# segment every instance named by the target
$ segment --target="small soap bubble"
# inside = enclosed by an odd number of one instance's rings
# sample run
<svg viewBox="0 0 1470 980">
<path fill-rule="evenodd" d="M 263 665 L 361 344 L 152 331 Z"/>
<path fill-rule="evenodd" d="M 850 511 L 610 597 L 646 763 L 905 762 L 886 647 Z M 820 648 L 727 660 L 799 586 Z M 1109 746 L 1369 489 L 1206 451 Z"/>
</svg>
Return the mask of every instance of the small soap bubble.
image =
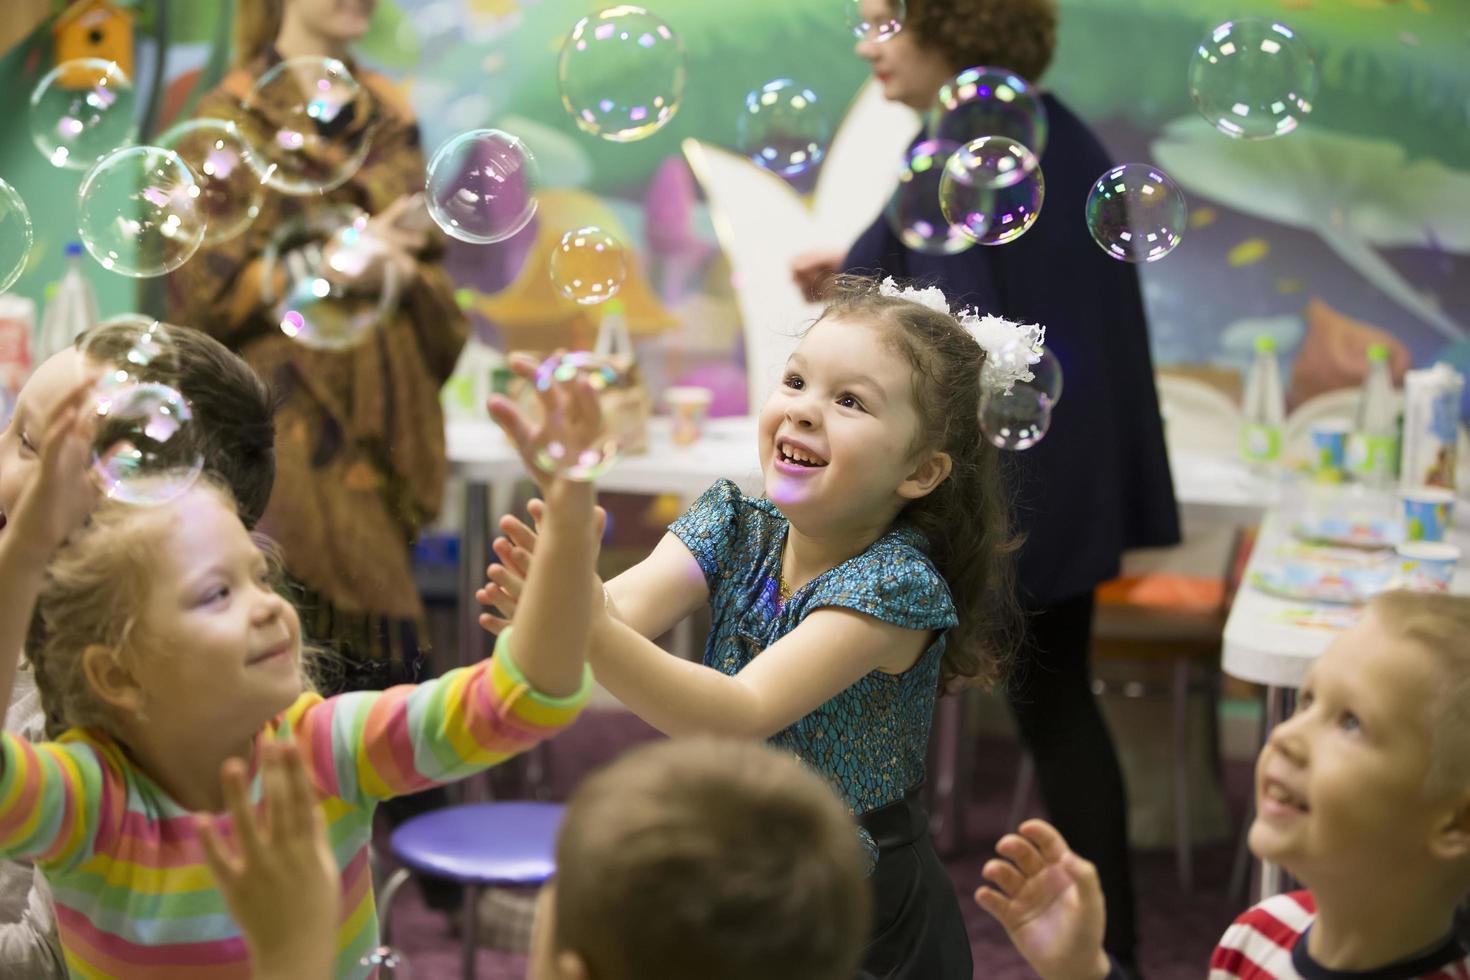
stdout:
<svg viewBox="0 0 1470 980">
<path fill-rule="evenodd" d="M 0 178 L 0 292 L 8 291 L 24 270 L 34 242 L 33 228 L 29 211 L 24 201 L 10 184 Z"/>
<path fill-rule="evenodd" d="M 84 171 L 104 156 L 132 141 L 136 133 L 134 91 L 131 82 L 114 61 L 86 58 L 67 61 L 56 66 L 41 79 L 30 94 L 29 125 L 34 144 L 53 166 Z"/>
<path fill-rule="evenodd" d="M 793 177 L 806 172 L 821 163 L 832 129 L 815 92 L 791 79 L 782 78 L 771 81 L 746 95 L 745 106 L 737 127 L 738 147 L 756 164 L 784 177 Z"/>
<path fill-rule="evenodd" d="M 249 159 L 267 185 L 282 193 L 301 196 L 322 194 L 343 184 L 359 170 L 371 147 L 372 130 L 368 96 L 343 62 L 335 58 L 310 56 L 284 60 L 260 76 L 242 101 L 244 112 L 238 124 L 252 153 Z"/>
<path fill-rule="evenodd" d="M 98 161 L 85 176 L 78 191 L 78 234 L 85 248 L 105 269 L 134 278 L 156 277 L 175 270 L 194 255 L 205 237 L 205 220 L 199 204 L 200 187 L 189 167 L 175 152 L 151 145 L 122 148 Z"/>
<path fill-rule="evenodd" d="M 379 946 L 361 958 L 359 965 L 371 971 L 375 969 L 380 980 L 411 980 L 412 973 L 407 957 L 391 946 Z"/>
<path fill-rule="evenodd" d="M 109 392 L 97 401 L 98 428 L 91 452 L 91 474 L 99 489 L 109 498 L 133 504 L 158 504 L 172 500 L 192 486 L 203 469 L 203 458 L 189 434 L 194 416 L 187 400 L 172 387 L 152 382 L 126 384 Z"/>
<path fill-rule="evenodd" d="M 1202 116 L 1226 136 L 1251 140 L 1267 139 L 1291 133 L 1311 111 L 1320 82 L 1315 54 L 1290 26 L 1268 19 L 1251 18 L 1224 22 L 1199 43 L 1189 65 L 1188 80 L 1189 93 Z"/>
<path fill-rule="evenodd" d="M 1169 254 L 1181 241 L 1188 215 L 1184 195 L 1172 179 L 1160 169 L 1149 164 L 1133 163 L 1114 167 L 1098 178 L 1088 195 L 1085 210 L 1087 227 L 1096 243 L 1112 258 L 1131 263 L 1154 262 Z"/>
<path fill-rule="evenodd" d="M 1064 378 L 1060 362 L 1050 348 L 1043 346 L 1040 360 L 1029 368 L 1034 377 L 1030 382 L 1022 382 L 1047 397 L 1050 407 L 1054 408 L 1061 400 L 1064 384 Z"/>
<path fill-rule="evenodd" d="M 903 29 L 907 13 L 905 0 L 845 0 L 847 23 L 855 38 L 859 40 L 870 39 L 881 42 L 889 40 Z"/>
<path fill-rule="evenodd" d="M 619 240 L 596 226 L 589 226 L 565 233 L 550 256 L 550 276 L 562 295 L 580 304 L 591 305 L 602 303 L 619 292 L 627 275 L 627 258 L 625 248 Z"/>
<path fill-rule="evenodd" d="M 533 448 L 534 462 L 544 472 L 576 480 L 593 480 L 611 468 L 620 457 L 631 434 L 624 410 L 633 387 L 630 376 L 607 357 L 583 351 L 555 354 L 542 363 L 534 380 L 539 393 L 553 395 L 553 411 L 564 412 L 570 401 L 568 386 L 586 384 L 596 394 L 600 410 L 596 420 L 578 431 L 565 414 L 559 415 L 555 428 L 564 434 L 570 432 L 576 442 L 549 438 Z M 543 402 L 538 401 L 538 414 L 547 410 Z"/>
<path fill-rule="evenodd" d="M 921 141 L 911 149 L 899 171 L 898 183 L 885 209 L 885 217 L 894 232 L 907 247 L 926 254 L 956 254 L 972 247 L 976 241 L 946 218 L 940 205 L 939 190 L 947 160 L 959 146 L 955 143 L 931 139 Z"/>
<path fill-rule="evenodd" d="M 212 245 L 233 238 L 250 225 L 258 215 L 264 196 L 264 186 L 249 148 L 237 124 L 230 120 L 202 118 L 183 122 L 173 127 L 159 138 L 158 145 L 175 152 L 192 171 L 201 188 L 196 202 L 205 221 L 204 243 Z"/>
<path fill-rule="evenodd" d="M 1027 449 L 1041 441 L 1049 431 L 1053 403 L 1037 386 L 1017 382 L 1009 393 L 989 389 L 981 398 L 980 423 L 983 432 L 993 445 L 1004 450 L 1019 451 Z"/>
<path fill-rule="evenodd" d="M 1015 240 L 1028 230 L 1039 215 L 1044 198 L 1045 185 L 1038 159 L 1027 147 L 1008 137 L 986 136 L 972 141 L 956 150 L 946 162 L 939 190 L 941 210 L 946 220 L 981 245 L 999 245 Z"/>
<path fill-rule="evenodd" d="M 389 318 L 396 309 L 401 287 L 396 267 L 387 259 L 383 246 L 367 232 L 367 215 L 356 207 L 342 204 L 284 224 L 268 241 L 262 255 L 264 281 L 283 284 L 275 303 L 275 315 L 282 333 L 303 346 L 320 350 L 345 350 L 362 342 Z"/>
<path fill-rule="evenodd" d="M 563 106 L 583 131 L 613 142 L 632 142 L 653 134 L 669 122 L 680 108 L 686 84 L 687 68 L 683 42 L 664 20 L 641 7 L 621 4 L 579 19 L 561 48 L 557 71 L 558 86 Z"/>
<path fill-rule="evenodd" d="M 426 202 L 431 217 L 449 236 L 477 245 L 503 241 L 525 229 L 537 211 L 538 172 L 534 158 L 524 141 L 499 129 L 478 129 L 461 133 L 448 140 L 436 151 L 428 167 Z"/>
<path fill-rule="evenodd" d="M 943 86 L 928 121 L 928 136 L 962 145 L 987 136 L 1006 137 L 1028 148 L 1039 158 L 1044 151 L 1048 132 L 1046 109 L 1036 90 L 1019 76 L 1007 69 L 981 66 L 966 69 Z"/>
</svg>

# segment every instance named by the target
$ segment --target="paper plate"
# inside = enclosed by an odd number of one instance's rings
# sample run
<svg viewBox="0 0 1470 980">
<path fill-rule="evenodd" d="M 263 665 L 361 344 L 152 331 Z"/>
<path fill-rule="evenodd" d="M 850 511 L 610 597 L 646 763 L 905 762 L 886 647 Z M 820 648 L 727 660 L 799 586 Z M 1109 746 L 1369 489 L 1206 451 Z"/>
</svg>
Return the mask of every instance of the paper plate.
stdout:
<svg viewBox="0 0 1470 980">
<path fill-rule="evenodd" d="M 1303 540 L 1341 547 L 1376 550 L 1394 548 L 1402 538 L 1401 530 L 1395 522 L 1379 518 L 1359 518 L 1323 517 L 1299 522 L 1293 528 L 1294 534 Z"/>
<path fill-rule="evenodd" d="M 1260 569 L 1251 576 L 1251 585 L 1264 592 L 1286 599 L 1355 606 L 1364 604 L 1374 595 L 1388 588 L 1393 575 L 1393 568 L 1389 565 L 1366 567 L 1350 567 L 1326 565 L 1318 563 L 1287 561 Z"/>
</svg>

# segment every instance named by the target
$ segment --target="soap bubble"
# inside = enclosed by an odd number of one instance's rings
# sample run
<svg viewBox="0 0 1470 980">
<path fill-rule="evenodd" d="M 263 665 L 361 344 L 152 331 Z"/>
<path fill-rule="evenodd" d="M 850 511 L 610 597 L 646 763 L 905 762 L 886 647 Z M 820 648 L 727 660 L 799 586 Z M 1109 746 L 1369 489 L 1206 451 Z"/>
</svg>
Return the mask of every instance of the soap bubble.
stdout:
<svg viewBox="0 0 1470 980">
<path fill-rule="evenodd" d="M 861 40 L 869 38 L 880 42 L 888 40 L 902 30 L 907 14 L 905 0 L 846 0 L 847 23 L 855 38 Z"/>
<path fill-rule="evenodd" d="M 1029 367 L 1034 379 L 1028 382 L 1018 382 L 1036 390 L 1047 398 L 1050 407 L 1054 408 L 1061 400 L 1064 384 L 1063 372 L 1059 361 L 1049 347 L 1043 346 L 1040 360 Z"/>
<path fill-rule="evenodd" d="M 1087 226 L 1094 240 L 1112 258 L 1133 263 L 1157 261 L 1167 255 L 1180 243 L 1187 218 L 1187 208 L 1183 194 L 1171 178 L 1161 170 L 1148 164 L 1135 163 L 1116 166 L 1099 177 L 1088 195 L 1085 210 Z"/>
<path fill-rule="evenodd" d="M 160 276 L 177 268 L 192 257 L 204 239 L 205 221 L 198 203 L 200 188 L 188 166 L 175 152 L 155 146 L 136 146 L 117 150 L 96 163 L 83 179 L 78 192 L 78 232 L 84 246 L 105 269 L 130 277 L 141 278 Z"/>
<path fill-rule="evenodd" d="M 685 89 L 687 69 L 683 42 L 662 19 L 640 7 L 624 4 L 607 8 L 579 20 L 563 45 L 558 62 L 558 85 L 563 105 L 583 131 L 612 142 L 629 142 L 647 137 L 668 123 L 678 111 Z"/>
<path fill-rule="evenodd" d="M 84 334 L 81 345 L 81 370 L 94 376 L 93 399 L 98 425 L 90 456 L 90 473 L 97 486 L 110 498 L 136 504 L 156 504 L 172 500 L 193 485 L 203 468 L 203 457 L 192 434 L 193 416 L 191 406 L 176 388 L 180 367 L 178 352 L 167 325 L 141 314 L 127 314 L 108 320 Z"/>
<path fill-rule="evenodd" d="M 1267 19 L 1245 19 L 1221 23 L 1198 45 L 1188 69 L 1189 92 L 1200 114 L 1223 134 L 1236 138 L 1259 140 L 1291 133 L 1311 111 L 1319 83 L 1318 65 L 1312 51 L 1289 26 Z"/>
<path fill-rule="evenodd" d="M 831 128 L 813 91 L 790 79 L 782 78 L 774 80 L 747 94 L 744 112 L 738 121 L 737 138 L 739 148 L 757 164 L 784 177 L 793 177 L 808 171 L 820 162 L 831 134 Z"/>
<path fill-rule="evenodd" d="M 588 226 L 564 234 L 550 257 L 550 274 L 560 293 L 565 297 L 583 305 L 600 304 L 618 293 L 627 275 L 627 260 L 625 248 L 619 240 L 598 227 Z"/>
<path fill-rule="evenodd" d="M 159 138 L 158 146 L 175 151 L 193 173 L 201 188 L 197 203 L 206 222 L 204 240 L 207 245 L 223 242 L 239 234 L 257 217 L 264 197 L 264 188 L 253 155 L 236 123 L 230 120 L 202 118 L 183 122 L 173 127 Z"/>
<path fill-rule="evenodd" d="M 982 430 L 991 443 L 1000 449 L 1016 451 L 1028 449 L 1044 438 L 1050 426 L 1053 404 L 1046 394 L 1034 385 L 1017 382 L 1009 393 L 996 390 L 987 390 L 981 399 L 980 422 Z"/>
<path fill-rule="evenodd" d="M 360 965 L 370 971 L 377 970 L 377 976 L 383 980 L 410 980 L 411 972 L 407 958 L 402 953 L 390 946 L 379 946 L 361 958 Z"/>
<path fill-rule="evenodd" d="M 260 76 L 242 101 L 245 112 L 238 124 L 252 152 L 249 158 L 266 184 L 287 195 L 322 194 L 343 184 L 359 170 L 370 149 L 372 132 L 370 98 L 340 59 L 307 56 L 283 61 Z"/>
<path fill-rule="evenodd" d="M 431 217 L 448 235 L 473 244 L 495 243 L 510 238 L 528 225 L 537 210 L 536 188 L 540 177 L 534 158 L 526 144 L 513 135 L 496 129 L 475 129 L 452 137 L 437 149 L 428 167 L 426 202 Z"/>
<path fill-rule="evenodd" d="M 24 269 L 33 245 L 33 229 L 29 212 L 23 200 L 10 184 L 0 178 L 0 292 L 7 290 L 18 278 Z"/>
<path fill-rule="evenodd" d="M 194 418 L 188 401 L 172 387 L 153 382 L 124 385 L 111 391 L 97 402 L 98 428 L 91 452 L 91 474 L 98 487 L 110 498 L 134 504 L 157 504 L 172 500 L 192 486 L 203 469 L 203 457 L 188 434 Z"/>
<path fill-rule="evenodd" d="M 33 142 L 53 166 L 86 171 L 100 158 L 131 142 L 136 133 L 134 92 L 131 82 L 113 61 L 86 58 L 63 62 L 52 69 L 37 84 L 30 97 L 29 122 Z"/>
<path fill-rule="evenodd" d="M 976 242 L 958 226 L 950 223 L 941 209 L 939 191 L 947 160 L 959 146 L 955 143 L 931 139 L 922 141 L 913 147 L 900 170 L 898 184 L 885 209 L 885 216 L 891 228 L 908 248 L 927 254 L 955 254 L 972 247 Z"/>
<path fill-rule="evenodd" d="M 981 245 L 998 245 L 1013 241 L 1029 229 L 1039 214 L 1044 197 L 1044 180 L 1037 157 L 1024 145 L 1006 137 L 988 136 L 974 140 L 956 150 L 946 162 L 939 190 L 941 210 L 947 221 Z"/>
<path fill-rule="evenodd" d="M 534 381 L 543 398 L 551 396 L 554 411 L 563 411 L 570 396 L 569 385 L 586 383 L 597 396 L 600 410 L 595 426 L 578 437 L 578 446 L 555 440 L 545 441 L 532 448 L 536 466 L 545 472 L 575 480 L 593 480 L 616 464 L 632 432 L 626 423 L 626 412 L 620 411 L 633 387 L 630 376 L 608 358 L 584 351 L 554 354 L 539 367 Z M 540 412 L 548 410 L 542 399 L 537 405 Z"/>
<path fill-rule="evenodd" d="M 1043 102 L 1032 86 L 1009 69 L 980 66 L 966 69 L 942 87 L 928 122 L 928 135 L 963 146 L 986 135 L 1006 137 L 1027 147 L 1039 158 L 1044 151 L 1048 132 L 1047 116 Z"/>
<path fill-rule="evenodd" d="M 339 205 L 288 221 L 269 239 L 262 254 L 264 282 L 282 282 L 281 292 L 273 298 L 275 319 L 286 336 L 307 347 L 322 350 L 343 350 L 361 343 L 396 311 L 401 287 L 396 267 L 384 257 L 383 247 L 366 230 L 368 217 L 362 210 L 350 205 Z"/>
</svg>

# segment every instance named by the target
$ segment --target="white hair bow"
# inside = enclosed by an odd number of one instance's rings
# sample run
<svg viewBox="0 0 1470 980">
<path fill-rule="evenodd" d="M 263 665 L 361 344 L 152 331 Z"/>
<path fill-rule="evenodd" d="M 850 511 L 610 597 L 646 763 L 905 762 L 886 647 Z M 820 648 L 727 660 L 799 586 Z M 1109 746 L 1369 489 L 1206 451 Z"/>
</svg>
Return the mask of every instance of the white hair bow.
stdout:
<svg viewBox="0 0 1470 980">
<path fill-rule="evenodd" d="M 1016 382 L 1029 382 L 1035 378 L 1029 367 L 1041 361 L 1046 328 L 1038 324 L 1023 325 L 992 315 L 980 315 L 969 307 L 952 313 L 942 290 L 936 287 L 919 288 L 898 286 L 890 276 L 879 285 L 880 295 L 912 301 L 932 310 L 953 316 L 988 354 L 980 379 L 987 387 L 1009 394 Z"/>
</svg>

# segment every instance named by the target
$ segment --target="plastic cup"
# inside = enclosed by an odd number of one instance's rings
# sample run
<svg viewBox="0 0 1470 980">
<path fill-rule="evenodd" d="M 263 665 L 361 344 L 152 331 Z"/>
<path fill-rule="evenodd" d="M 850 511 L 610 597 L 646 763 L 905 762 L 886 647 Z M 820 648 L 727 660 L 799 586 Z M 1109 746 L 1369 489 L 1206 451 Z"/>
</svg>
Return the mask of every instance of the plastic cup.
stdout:
<svg viewBox="0 0 1470 980">
<path fill-rule="evenodd" d="M 676 445 L 690 445 L 699 438 L 714 394 L 710 388 L 694 386 L 673 386 L 665 391 L 665 402 L 669 407 L 673 421 L 672 440 Z"/>
<path fill-rule="evenodd" d="M 1347 457 L 1347 445 L 1350 427 L 1346 422 L 1339 420 L 1323 420 L 1312 425 L 1310 431 L 1316 469 L 1320 472 L 1342 473 L 1345 469 Z"/>
<path fill-rule="evenodd" d="M 1398 546 L 1399 571 L 1395 585 L 1414 591 L 1446 593 L 1450 590 L 1461 555 L 1460 548 L 1447 542 L 1406 542 Z"/>
<path fill-rule="evenodd" d="M 1441 542 L 1445 540 L 1452 521 L 1455 497 L 1452 491 L 1436 487 L 1425 487 L 1403 491 L 1402 496 L 1405 527 L 1405 541 L 1410 542 Z"/>
</svg>

